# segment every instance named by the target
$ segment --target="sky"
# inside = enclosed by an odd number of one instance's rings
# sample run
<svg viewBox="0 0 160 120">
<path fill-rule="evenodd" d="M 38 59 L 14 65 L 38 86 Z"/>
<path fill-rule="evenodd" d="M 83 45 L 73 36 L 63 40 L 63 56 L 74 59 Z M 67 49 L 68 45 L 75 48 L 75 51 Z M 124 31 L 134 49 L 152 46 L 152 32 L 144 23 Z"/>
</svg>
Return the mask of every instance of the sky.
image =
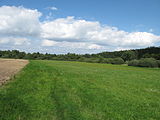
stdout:
<svg viewBox="0 0 160 120">
<path fill-rule="evenodd" d="M 89 53 L 97 53 L 105 51 L 110 51 L 143 48 L 151 46 L 160 46 L 160 4 L 160 0 L 0 0 L 0 50 L 11 50 L 16 49 L 22 51 L 31 52 L 35 52 L 63 54 L 70 52 L 71 53 L 76 53 L 80 54 Z"/>
</svg>

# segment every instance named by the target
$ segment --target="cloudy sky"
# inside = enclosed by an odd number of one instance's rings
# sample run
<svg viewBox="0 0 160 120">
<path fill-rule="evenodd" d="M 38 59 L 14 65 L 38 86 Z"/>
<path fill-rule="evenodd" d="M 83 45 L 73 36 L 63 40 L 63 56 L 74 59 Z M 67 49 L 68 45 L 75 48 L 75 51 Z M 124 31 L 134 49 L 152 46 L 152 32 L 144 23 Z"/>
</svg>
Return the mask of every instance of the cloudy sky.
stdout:
<svg viewBox="0 0 160 120">
<path fill-rule="evenodd" d="M 160 4 L 160 0 L 0 0 L 0 50 L 17 49 L 21 51 L 31 52 L 56 53 L 58 54 L 71 52 L 72 53 L 95 53 L 105 51 L 109 51 L 129 49 L 142 48 L 152 46 L 160 46 Z"/>
</svg>

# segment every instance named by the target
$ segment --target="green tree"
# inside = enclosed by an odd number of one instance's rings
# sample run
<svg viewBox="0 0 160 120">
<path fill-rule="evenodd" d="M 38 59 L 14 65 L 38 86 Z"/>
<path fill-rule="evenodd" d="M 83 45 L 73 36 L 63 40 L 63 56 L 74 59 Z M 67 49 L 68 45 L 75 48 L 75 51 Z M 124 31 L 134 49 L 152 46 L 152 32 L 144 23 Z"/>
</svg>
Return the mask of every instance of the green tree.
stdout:
<svg viewBox="0 0 160 120">
<path fill-rule="evenodd" d="M 121 58 L 125 61 L 129 61 L 137 58 L 136 55 L 137 54 L 133 51 L 126 51 L 122 54 Z"/>
</svg>

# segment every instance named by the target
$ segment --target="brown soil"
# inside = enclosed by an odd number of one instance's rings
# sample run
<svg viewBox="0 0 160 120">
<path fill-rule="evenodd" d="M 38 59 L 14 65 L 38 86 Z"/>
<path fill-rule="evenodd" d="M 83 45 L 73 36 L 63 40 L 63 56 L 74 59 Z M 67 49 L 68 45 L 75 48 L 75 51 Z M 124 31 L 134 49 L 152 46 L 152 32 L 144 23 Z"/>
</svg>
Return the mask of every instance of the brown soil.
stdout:
<svg viewBox="0 0 160 120">
<path fill-rule="evenodd" d="M 28 60 L 13 59 L 0 59 L 0 86 L 7 82 L 8 80 L 18 72 L 26 65 L 28 64 Z"/>
</svg>

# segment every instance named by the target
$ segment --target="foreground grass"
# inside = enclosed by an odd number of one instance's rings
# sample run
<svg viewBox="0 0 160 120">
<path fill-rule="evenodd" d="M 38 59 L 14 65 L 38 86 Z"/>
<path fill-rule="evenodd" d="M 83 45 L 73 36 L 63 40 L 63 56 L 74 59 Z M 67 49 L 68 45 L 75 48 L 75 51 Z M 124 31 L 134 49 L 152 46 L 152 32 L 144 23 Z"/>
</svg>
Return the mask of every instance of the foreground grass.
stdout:
<svg viewBox="0 0 160 120">
<path fill-rule="evenodd" d="M 0 120 L 160 120 L 160 69 L 139 68 L 133 67 L 113 65 L 72 62 L 48 61 L 31 61 L 15 79 L 7 85 L 3 86 L 0 90 Z"/>
</svg>

